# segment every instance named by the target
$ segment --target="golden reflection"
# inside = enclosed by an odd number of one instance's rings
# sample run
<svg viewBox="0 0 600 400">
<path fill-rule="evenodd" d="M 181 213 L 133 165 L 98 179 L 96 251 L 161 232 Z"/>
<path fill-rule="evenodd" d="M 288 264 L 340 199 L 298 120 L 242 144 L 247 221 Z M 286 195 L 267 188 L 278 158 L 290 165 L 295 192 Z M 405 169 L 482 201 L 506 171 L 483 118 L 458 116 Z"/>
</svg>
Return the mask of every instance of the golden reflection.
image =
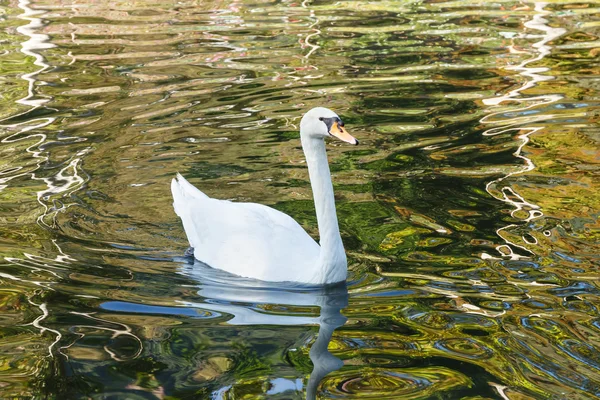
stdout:
<svg viewBox="0 0 600 400">
<path fill-rule="evenodd" d="M 28 299 L 28 302 L 38 308 L 42 313 L 41 315 L 37 317 L 34 321 L 26 325 L 31 325 L 40 330 L 40 335 L 47 331 L 55 335 L 54 340 L 49 344 L 48 349 L 48 355 L 53 358 L 54 355 L 52 349 L 58 344 L 62 337 L 62 334 L 57 330 L 42 325 L 41 322 L 46 319 L 49 315 L 48 309 L 46 303 L 42 303 L 38 304 L 34 302 L 30 299 Z M 61 352 L 61 349 L 58 350 Z"/>
<path fill-rule="evenodd" d="M 354 399 L 422 399 L 443 391 L 447 391 L 457 388 L 469 387 L 473 384 L 468 377 L 457 371 L 443 367 L 431 367 L 427 368 L 375 368 L 362 372 L 357 370 L 344 372 L 340 371 L 330 375 L 323 384 L 323 390 L 332 396 Z"/>
<path fill-rule="evenodd" d="M 133 338 L 138 344 L 137 348 L 134 353 L 128 356 L 120 356 L 114 351 L 110 349 L 108 345 L 103 346 L 104 351 L 115 361 L 124 361 L 134 359 L 142 354 L 144 347 L 142 340 L 132 332 L 132 328 L 126 324 L 109 320 L 94 316 L 95 313 L 88 313 L 72 311 L 70 314 L 81 316 L 99 323 L 96 325 L 83 325 L 77 324 L 73 325 L 73 330 L 79 338 L 69 344 L 61 347 L 61 352 L 66 350 L 73 346 L 80 339 L 85 338 L 85 333 L 81 330 L 103 331 L 101 330 L 112 332 L 111 339 L 113 339 L 124 336 Z M 106 324 L 111 325 L 117 325 L 122 327 L 122 329 L 112 328 L 105 326 Z M 68 356 L 68 353 L 64 355 Z"/>
<path fill-rule="evenodd" d="M 18 103 L 36 108 L 48 102 L 51 99 L 36 92 L 35 87 L 38 75 L 49 68 L 44 56 L 38 51 L 55 47 L 55 45 L 49 42 L 50 37 L 46 34 L 38 32 L 44 25 L 43 18 L 45 15 L 45 10 L 38 8 L 33 9 L 30 7 L 31 3 L 29 0 L 19 0 L 18 7 L 25 11 L 18 17 L 30 22 L 26 25 L 22 25 L 17 28 L 18 32 L 30 38 L 29 40 L 21 43 L 23 53 L 35 59 L 34 65 L 42 67 L 38 70 L 28 74 L 24 74 L 20 77 L 28 82 L 28 96 L 16 101 Z"/>
<path fill-rule="evenodd" d="M 319 19 L 315 16 L 315 12 L 313 9 L 309 9 L 310 17 L 314 22 L 308 27 L 313 32 L 305 36 L 303 43 L 303 47 L 310 47 L 309 52 L 303 57 L 308 59 L 314 52 L 320 48 L 318 45 L 311 43 L 310 39 L 317 36 L 321 34 L 321 31 L 315 27 L 319 24 Z M 308 5 L 312 0 L 302 0 L 302 8 L 308 9 Z"/>
<path fill-rule="evenodd" d="M 511 172 L 502 177 L 487 183 L 486 189 L 489 194 L 513 207 L 512 216 L 516 217 L 522 209 L 529 215 L 523 220 L 527 222 L 544 216 L 538 206 L 527 201 L 510 186 L 502 186 L 502 182 L 512 176 L 530 171 L 535 168 L 533 161 L 523 154 L 523 149 L 530 141 L 529 136 L 545 128 L 541 126 L 528 127 L 522 125 L 536 123 L 555 117 L 549 114 L 526 116 L 524 111 L 559 101 L 565 96 L 557 94 L 551 95 L 546 94 L 534 96 L 523 97 L 521 92 L 535 87 L 538 83 L 554 79 L 554 76 L 547 74 L 550 70 L 546 67 L 529 67 L 528 64 L 538 62 L 551 53 L 551 47 L 548 43 L 563 35 L 567 31 L 562 28 L 556 28 L 548 26 L 545 17 L 552 13 L 544 9 L 547 3 L 537 2 L 535 6 L 535 13 L 531 20 L 524 23 L 526 28 L 544 32 L 543 36 L 538 36 L 525 33 L 517 35 L 513 40 L 524 38 L 540 37 L 539 41 L 531 45 L 535 53 L 529 58 L 523 61 L 519 65 L 504 67 L 504 69 L 515 71 L 526 79 L 521 86 L 510 91 L 504 95 L 482 100 L 482 104 L 496 108 L 505 102 L 517 102 L 524 105 L 516 108 L 506 108 L 496 112 L 492 107 L 491 113 L 480 119 L 480 123 L 499 125 L 486 130 L 483 135 L 492 136 L 514 132 L 519 132 L 518 138 L 521 142 L 514 154 L 519 159 L 523 160 L 525 164 L 520 170 Z M 500 254 L 513 260 L 518 260 L 525 257 L 514 252 L 512 248 L 518 248 L 530 254 L 535 254 L 525 244 L 533 244 L 524 239 L 525 245 L 514 242 L 504 232 L 516 227 L 513 223 L 497 230 L 497 234 L 508 244 L 496 247 Z M 510 53 L 519 53 L 532 54 L 523 50 L 517 50 L 514 43 L 509 48 Z M 505 118 L 509 111 L 511 115 L 522 114 L 525 116 L 516 118 Z M 492 257 L 484 253 L 485 258 Z"/>
<path fill-rule="evenodd" d="M 70 261 L 75 261 L 72 257 L 66 255 L 56 241 L 51 241 L 58 251 L 58 255 L 53 259 L 28 253 L 24 253 L 25 259 L 13 257 L 5 257 L 5 260 L 12 265 L 18 265 L 36 276 L 40 276 L 40 272 L 46 273 L 48 278 L 38 281 L 29 279 L 25 279 L 5 273 L 0 272 L 0 277 L 32 285 L 38 286 L 49 291 L 56 291 L 51 286 L 55 284 L 63 277 L 60 273 L 66 269 Z M 57 330 L 41 324 L 48 318 L 50 314 L 47 303 L 43 302 L 36 303 L 33 298 L 44 294 L 39 290 L 34 290 L 32 293 L 27 295 L 27 302 L 41 311 L 41 315 L 37 317 L 31 322 L 22 326 L 32 326 L 38 329 L 41 335 L 45 332 L 49 332 L 54 335 L 53 341 L 47 345 L 48 353 L 50 357 L 54 356 L 53 348 L 60 342 L 63 335 Z M 61 349 L 57 349 L 59 353 L 62 354 Z"/>
<path fill-rule="evenodd" d="M 5 397 L 92 397 L 102 393 L 119 397 L 275 398 L 312 391 L 319 398 L 405 398 L 429 396 L 515 399 L 598 395 L 598 283 L 595 265 L 598 237 L 595 124 L 595 9 L 592 2 L 563 1 L 507 3 L 415 1 L 265 2 L 198 2 L 158 3 L 146 0 L 81 3 L 29 0 L 5 4 L 2 67 L 6 69 L 4 111 L 13 116 L 0 122 L 0 177 L 2 244 L 0 282 L 7 287 L 0 299 L 2 327 L 1 390 Z M 196 280 L 172 261 L 174 249 L 184 247 L 184 238 L 178 235 L 164 182 L 177 169 L 205 182 L 211 193 L 225 198 L 266 202 L 291 212 L 307 227 L 313 226 L 294 117 L 312 104 L 326 102 L 340 109 L 361 129 L 367 145 L 350 151 L 332 145 L 330 155 L 339 186 L 340 215 L 352 264 L 347 323 L 339 310 L 295 294 L 246 296 L 227 280 L 220 286 Z"/>
</svg>

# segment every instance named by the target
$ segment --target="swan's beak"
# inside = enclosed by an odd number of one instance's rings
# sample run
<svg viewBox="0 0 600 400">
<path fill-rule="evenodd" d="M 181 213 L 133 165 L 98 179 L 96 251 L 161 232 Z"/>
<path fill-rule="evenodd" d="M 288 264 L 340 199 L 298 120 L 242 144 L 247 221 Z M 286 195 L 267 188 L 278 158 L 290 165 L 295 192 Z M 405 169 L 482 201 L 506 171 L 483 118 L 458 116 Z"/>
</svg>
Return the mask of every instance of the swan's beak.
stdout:
<svg viewBox="0 0 600 400">
<path fill-rule="evenodd" d="M 337 121 L 332 123 L 332 125 L 329 131 L 330 134 L 338 138 L 343 141 L 354 145 L 358 145 L 358 140 L 349 134 L 342 125 L 340 125 Z"/>
</svg>

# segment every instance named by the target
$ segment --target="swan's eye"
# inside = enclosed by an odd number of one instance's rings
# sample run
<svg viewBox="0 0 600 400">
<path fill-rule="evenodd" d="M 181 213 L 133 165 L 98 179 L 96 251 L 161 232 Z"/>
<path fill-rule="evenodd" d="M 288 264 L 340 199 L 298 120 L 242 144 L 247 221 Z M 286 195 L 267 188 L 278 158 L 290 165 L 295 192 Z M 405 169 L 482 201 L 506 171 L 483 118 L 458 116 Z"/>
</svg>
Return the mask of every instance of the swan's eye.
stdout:
<svg viewBox="0 0 600 400">
<path fill-rule="evenodd" d="M 331 132 L 330 132 L 333 126 L 338 124 L 338 121 L 339 119 L 335 117 L 329 117 L 331 118 L 326 117 L 322 117 L 318 119 L 322 121 L 325 123 L 328 133 L 331 134 Z"/>
</svg>

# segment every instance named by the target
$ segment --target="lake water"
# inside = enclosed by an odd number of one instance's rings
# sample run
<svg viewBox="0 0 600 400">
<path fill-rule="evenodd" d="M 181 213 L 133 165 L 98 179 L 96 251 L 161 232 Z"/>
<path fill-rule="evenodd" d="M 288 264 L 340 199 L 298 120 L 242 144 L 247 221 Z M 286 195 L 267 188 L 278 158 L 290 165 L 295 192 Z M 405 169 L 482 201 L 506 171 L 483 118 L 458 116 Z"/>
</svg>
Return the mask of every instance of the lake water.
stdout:
<svg viewBox="0 0 600 400">
<path fill-rule="evenodd" d="M 4 0 L 0 2 L 0 264 L 0 397 L 63 399 L 339 399 L 583 399 L 600 397 L 600 215 L 598 72 L 600 49 L 600 2 L 567 0 L 542 2 L 422 1 L 98 1 Z M 349 261 L 348 284 L 319 289 L 258 284 L 190 263 L 183 255 L 188 243 L 171 203 L 169 181 L 178 171 L 212 197 L 267 204 L 291 215 L 316 238 L 318 234 L 307 171 L 297 134 L 301 114 L 316 105 L 336 110 L 361 145 L 327 144 L 341 229 Z"/>
</svg>

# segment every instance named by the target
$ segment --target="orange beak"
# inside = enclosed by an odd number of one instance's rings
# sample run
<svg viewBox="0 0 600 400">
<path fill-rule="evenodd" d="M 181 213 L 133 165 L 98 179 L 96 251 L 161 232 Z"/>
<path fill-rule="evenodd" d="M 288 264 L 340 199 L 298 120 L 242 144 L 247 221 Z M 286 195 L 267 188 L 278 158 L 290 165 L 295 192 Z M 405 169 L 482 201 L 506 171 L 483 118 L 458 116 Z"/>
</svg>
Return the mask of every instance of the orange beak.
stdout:
<svg viewBox="0 0 600 400">
<path fill-rule="evenodd" d="M 347 132 L 343 126 L 339 125 L 339 123 L 334 121 L 329 131 L 330 134 L 338 138 L 343 141 L 351 144 L 356 145 L 359 143 L 357 139 L 352 136 Z"/>
</svg>

